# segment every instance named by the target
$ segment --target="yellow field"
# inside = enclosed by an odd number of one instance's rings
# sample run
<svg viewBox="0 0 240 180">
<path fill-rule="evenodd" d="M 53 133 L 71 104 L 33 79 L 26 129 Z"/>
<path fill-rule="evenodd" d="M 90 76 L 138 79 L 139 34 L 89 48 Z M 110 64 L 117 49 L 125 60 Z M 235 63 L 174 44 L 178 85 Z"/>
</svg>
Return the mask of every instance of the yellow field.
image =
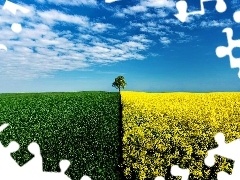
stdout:
<svg viewBox="0 0 240 180">
<path fill-rule="evenodd" d="M 158 176 L 166 176 L 169 170 L 172 165 L 178 165 L 182 168 L 188 168 L 191 172 L 189 179 L 211 179 L 220 171 L 231 173 L 233 162 L 222 157 L 216 156 L 216 167 L 208 167 L 204 165 L 204 159 L 207 155 L 207 151 L 218 146 L 214 139 L 215 134 L 219 132 L 223 132 L 225 136 L 226 142 L 230 142 L 240 137 L 240 93 L 152 93 L 121 91 L 123 107 L 123 128 L 124 132 L 123 143 L 124 164 L 126 167 L 124 172 L 127 177 L 141 180 L 146 179 L 152 179 Z M 175 179 L 173 175 L 168 179 Z"/>
</svg>

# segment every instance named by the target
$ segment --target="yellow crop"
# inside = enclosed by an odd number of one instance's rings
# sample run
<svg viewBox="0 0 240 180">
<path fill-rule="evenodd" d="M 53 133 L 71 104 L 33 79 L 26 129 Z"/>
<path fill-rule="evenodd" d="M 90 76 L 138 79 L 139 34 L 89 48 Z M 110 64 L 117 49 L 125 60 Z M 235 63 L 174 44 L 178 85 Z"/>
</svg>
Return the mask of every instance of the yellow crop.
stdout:
<svg viewBox="0 0 240 180">
<path fill-rule="evenodd" d="M 172 165 L 178 165 L 182 168 L 188 168 L 191 174 L 189 179 L 211 179 L 217 172 L 222 171 L 231 172 L 233 161 L 221 157 L 216 156 L 216 167 L 209 167 L 205 166 L 204 161 L 208 150 L 218 147 L 214 137 L 216 133 L 221 132 L 225 135 L 226 142 L 230 142 L 240 137 L 240 93 L 151 93 L 122 91 L 121 94 L 123 106 L 123 128 L 124 132 L 123 141 L 123 154 L 125 167 L 125 176 L 130 177 L 134 177 L 141 180 L 158 176 L 166 176 Z"/>
</svg>

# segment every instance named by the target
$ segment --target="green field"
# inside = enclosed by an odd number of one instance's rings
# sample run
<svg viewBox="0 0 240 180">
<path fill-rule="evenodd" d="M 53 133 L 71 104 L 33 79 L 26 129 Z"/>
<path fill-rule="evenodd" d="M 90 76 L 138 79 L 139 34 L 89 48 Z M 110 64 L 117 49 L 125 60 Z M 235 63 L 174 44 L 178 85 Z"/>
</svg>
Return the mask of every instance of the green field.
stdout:
<svg viewBox="0 0 240 180">
<path fill-rule="evenodd" d="M 11 124 L 0 134 L 1 142 L 6 147 L 12 141 L 18 142 L 21 148 L 17 152 L 13 153 L 13 157 L 19 165 L 23 165 L 34 156 L 28 152 L 27 147 L 33 141 L 38 143 L 41 149 L 41 154 L 43 158 L 43 171 L 60 172 L 59 164 L 60 160 L 65 159 L 69 160 L 71 164 L 66 173 L 72 180 L 80 180 L 83 175 L 88 175 L 94 180 L 116 180 L 121 179 L 121 171 L 118 166 L 121 162 L 121 129 L 118 128 L 121 127 L 121 105 L 119 93 L 109 92 L 79 92 L 75 93 L 35 93 L 13 94 L 0 94 L 0 124 L 7 123 Z"/>
<path fill-rule="evenodd" d="M 72 180 L 80 180 L 84 174 L 95 180 L 143 180 L 152 180 L 157 176 L 163 176 L 167 179 L 181 179 L 171 175 L 170 168 L 177 164 L 190 170 L 189 180 L 196 179 L 216 179 L 218 171 L 232 172 L 233 161 L 219 156 L 216 160 L 216 164 L 212 167 L 207 167 L 203 162 L 208 150 L 218 147 L 213 135 L 221 131 L 226 136 L 226 142 L 230 142 L 240 137 L 240 126 L 239 117 L 240 97 L 239 93 L 167 93 L 121 92 L 121 97 L 118 92 L 88 91 L 72 93 L 34 93 L 0 94 L 0 125 L 8 122 L 9 126 L 0 134 L 0 141 L 6 147 L 12 140 L 19 143 L 20 149 L 11 155 L 21 167 L 34 157 L 27 148 L 32 141 L 39 144 L 43 161 L 43 171 L 54 172 L 60 172 L 59 162 L 64 159 L 69 160 L 71 164 L 66 173 Z"/>
</svg>

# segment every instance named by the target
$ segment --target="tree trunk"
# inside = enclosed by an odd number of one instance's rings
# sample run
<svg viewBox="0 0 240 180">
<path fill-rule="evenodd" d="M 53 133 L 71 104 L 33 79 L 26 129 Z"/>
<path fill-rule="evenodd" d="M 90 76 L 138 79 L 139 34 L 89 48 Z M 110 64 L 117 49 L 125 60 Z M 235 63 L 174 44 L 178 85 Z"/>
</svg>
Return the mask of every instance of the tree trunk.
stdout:
<svg viewBox="0 0 240 180">
<path fill-rule="evenodd" d="M 118 88 L 119 90 L 119 94 L 120 92 L 120 88 Z"/>
</svg>

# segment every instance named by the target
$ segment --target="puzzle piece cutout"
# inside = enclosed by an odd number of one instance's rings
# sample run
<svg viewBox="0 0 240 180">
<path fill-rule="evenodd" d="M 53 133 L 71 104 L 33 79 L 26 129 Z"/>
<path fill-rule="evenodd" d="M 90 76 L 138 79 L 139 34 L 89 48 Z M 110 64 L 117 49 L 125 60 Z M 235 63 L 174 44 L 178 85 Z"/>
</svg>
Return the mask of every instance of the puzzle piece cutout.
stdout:
<svg viewBox="0 0 240 180">
<path fill-rule="evenodd" d="M 19 10 L 23 13 L 27 13 L 31 10 L 28 10 L 28 9 L 16 4 L 11 2 L 7 0 L 6 1 L 2 9 L 4 10 L 8 10 L 9 11 L 15 15 L 16 15 L 17 10 Z M 12 23 L 11 27 L 12 31 L 16 33 L 20 33 L 22 31 L 22 27 L 21 24 L 17 23 Z M 7 47 L 3 44 L 0 44 L 0 49 L 2 49 L 6 51 L 7 51 Z"/>
<path fill-rule="evenodd" d="M 60 172 L 44 172 L 43 170 L 42 163 L 42 159 L 40 151 L 40 148 L 38 144 L 34 142 L 31 143 L 28 147 L 29 152 L 33 154 L 34 156 L 31 160 L 22 166 L 22 167 L 17 164 L 15 160 L 11 157 L 11 153 L 16 152 L 19 148 L 20 147 L 18 143 L 14 141 L 13 141 L 6 147 L 4 147 L 0 142 L 0 179 L 9 180 L 16 179 L 16 176 L 18 179 L 31 180 L 35 179 L 54 180 L 71 180 L 65 173 L 69 166 L 70 166 L 70 162 L 68 160 L 64 160 L 60 161 L 59 165 L 61 170 Z M 10 124 L 3 124 L 0 128 L 0 132 L 1 132 Z M 91 178 L 85 175 L 80 179 L 83 180 L 91 180 Z"/>
<path fill-rule="evenodd" d="M 224 57 L 228 55 L 230 60 L 230 67 L 233 68 L 240 68 L 240 58 L 234 58 L 232 52 L 233 48 L 238 47 L 240 47 L 240 39 L 236 40 L 234 40 L 232 39 L 233 35 L 233 30 L 230 28 L 224 28 L 222 32 L 226 33 L 228 43 L 228 47 L 222 46 L 218 46 L 215 51 L 217 56 L 220 58 Z M 240 79 L 240 71 L 239 69 L 238 76 Z"/>
<path fill-rule="evenodd" d="M 7 0 L 6 1 L 2 9 L 4 10 L 8 10 L 15 15 L 16 15 L 17 10 L 19 10 L 23 13 L 25 13 L 25 14 L 29 12 L 30 10 L 27 9 L 21 6 L 11 2 Z M 12 31 L 16 33 L 20 33 L 22 29 L 22 28 L 21 24 L 17 23 L 13 23 L 11 27 Z"/>
<path fill-rule="evenodd" d="M 230 175 L 227 173 L 222 171 L 217 174 L 217 179 L 220 180 L 238 180 L 240 176 L 240 170 L 239 172 L 240 166 L 240 139 L 235 140 L 229 143 L 225 143 L 225 138 L 224 134 L 220 132 L 215 135 L 215 141 L 217 142 L 218 146 L 217 148 L 212 149 L 208 151 L 208 154 L 204 161 L 206 165 L 210 167 L 214 165 L 215 161 L 214 157 L 215 155 L 219 155 L 229 159 L 234 160 L 233 170 L 232 171 L 232 175 Z"/>
<path fill-rule="evenodd" d="M 203 3 L 206 2 L 211 1 L 213 0 L 200 0 L 200 4 L 201 8 L 199 11 L 187 12 L 188 6 L 187 2 L 185 0 L 181 0 L 176 3 L 176 7 L 178 11 L 178 14 L 173 15 L 177 18 L 182 22 L 186 22 L 189 15 L 194 15 L 198 14 L 202 15 L 205 14 L 205 11 Z M 216 0 L 216 4 L 215 9 L 220 13 L 225 12 L 227 8 L 226 4 L 224 0 Z"/>
<path fill-rule="evenodd" d="M 236 23 L 240 23 L 240 11 L 236 11 L 235 13 L 234 11 L 233 18 Z"/>
<path fill-rule="evenodd" d="M 171 174 L 174 176 L 182 176 L 182 180 L 188 180 L 188 179 L 190 173 L 189 169 L 183 169 L 178 166 L 179 165 L 175 165 L 171 167 Z M 159 176 L 154 179 L 155 180 L 165 180 L 165 178 L 161 176 Z"/>
</svg>

